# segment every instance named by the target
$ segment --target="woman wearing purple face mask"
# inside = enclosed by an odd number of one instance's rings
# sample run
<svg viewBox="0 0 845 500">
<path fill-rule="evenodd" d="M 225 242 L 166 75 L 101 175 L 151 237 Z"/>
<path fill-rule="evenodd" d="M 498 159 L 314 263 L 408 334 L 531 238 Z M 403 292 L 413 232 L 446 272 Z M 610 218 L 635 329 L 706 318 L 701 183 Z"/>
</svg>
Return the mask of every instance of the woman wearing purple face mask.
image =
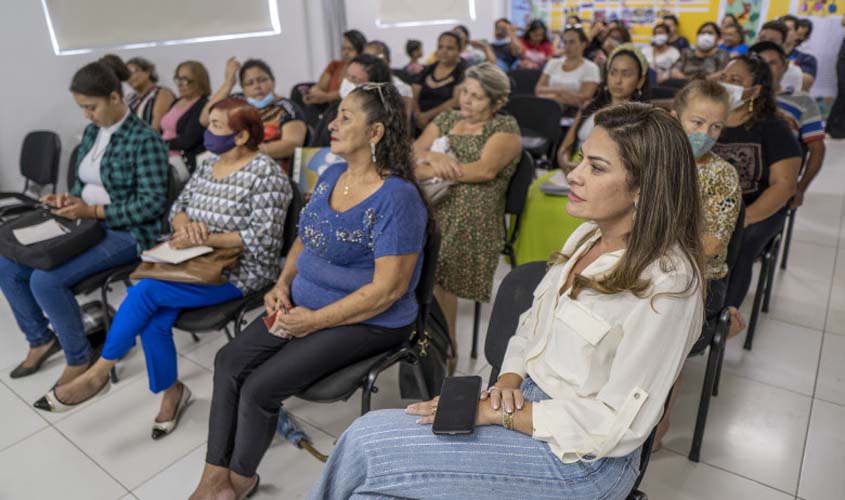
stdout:
<svg viewBox="0 0 845 500">
<path fill-rule="evenodd" d="M 227 283 L 220 285 L 178 283 L 144 278 L 130 288 L 114 319 L 100 358 L 86 372 L 71 383 L 57 387 L 35 405 L 40 409 L 56 412 L 66 411 L 107 389 L 110 369 L 134 346 L 139 335 L 145 353 L 150 390 L 155 393 L 163 392 L 160 410 L 152 426 L 152 439 L 160 439 L 174 430 L 182 413 L 191 399 L 191 391 L 178 379 L 176 352 L 171 329 L 182 309 L 208 306 L 240 298 L 273 283 L 280 270 L 279 255 L 282 244 L 282 230 L 292 192 L 287 176 L 281 173 L 276 163 L 257 149 L 263 135 L 261 119 L 257 110 L 241 99 L 228 97 L 211 108 L 209 127 L 204 136 L 205 147 L 214 155 L 201 163 L 171 208 L 171 224 L 173 231 L 167 244 L 175 250 L 207 245 L 213 248 L 241 248 L 241 254 L 236 264 L 226 271 Z"/>
<path fill-rule="evenodd" d="M 779 117 L 770 69 L 765 61 L 757 56 L 746 54 L 735 59 L 728 64 L 720 79 L 731 95 L 731 110 L 722 133 L 713 149 L 715 154 L 734 165 L 740 177 L 744 202 L 746 206 L 745 225 L 740 253 L 735 267 L 731 270 L 726 302 L 733 310 L 731 334 L 739 333 L 744 327 L 742 319 L 737 311 L 750 288 L 752 264 L 764 247 L 782 227 L 786 216 L 786 205 L 794 194 L 801 161 L 801 149 L 788 124 Z"/>
<path fill-rule="evenodd" d="M 717 46 L 717 41 L 721 35 L 721 29 L 713 22 L 706 22 L 699 28 L 695 46 L 682 50 L 680 59 L 676 62 L 671 71 L 672 78 L 681 80 L 685 80 L 697 77 L 711 77 L 721 71 L 727 64 L 729 60 L 729 54 Z"/>
</svg>

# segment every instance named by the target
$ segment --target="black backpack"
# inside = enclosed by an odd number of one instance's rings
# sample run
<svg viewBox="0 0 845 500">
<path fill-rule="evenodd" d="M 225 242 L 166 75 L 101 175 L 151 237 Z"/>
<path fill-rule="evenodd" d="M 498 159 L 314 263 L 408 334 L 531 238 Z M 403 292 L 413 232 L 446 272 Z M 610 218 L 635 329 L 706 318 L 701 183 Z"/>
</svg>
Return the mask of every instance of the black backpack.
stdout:
<svg viewBox="0 0 845 500">
<path fill-rule="evenodd" d="M 445 316 L 436 300 L 432 300 L 430 311 L 423 334 L 418 336 L 415 341 L 420 353 L 420 361 L 425 381 L 430 397 L 439 395 L 443 381 L 447 377 L 449 358 L 455 353 L 448 331 L 448 326 Z M 414 369 L 406 363 L 401 363 L 399 370 L 400 396 L 404 399 L 422 399 L 414 375 Z"/>
<path fill-rule="evenodd" d="M 48 210 L 39 208 L 25 213 L 17 218 L 0 225 L 0 254 L 19 264 L 29 267 L 42 270 L 49 270 L 63 264 L 97 244 L 105 237 L 105 233 L 98 220 L 88 219 L 71 220 L 54 215 Z M 68 230 L 67 234 L 26 246 L 19 243 L 13 233 L 14 229 L 33 226 L 49 219 L 54 219 Z"/>
</svg>

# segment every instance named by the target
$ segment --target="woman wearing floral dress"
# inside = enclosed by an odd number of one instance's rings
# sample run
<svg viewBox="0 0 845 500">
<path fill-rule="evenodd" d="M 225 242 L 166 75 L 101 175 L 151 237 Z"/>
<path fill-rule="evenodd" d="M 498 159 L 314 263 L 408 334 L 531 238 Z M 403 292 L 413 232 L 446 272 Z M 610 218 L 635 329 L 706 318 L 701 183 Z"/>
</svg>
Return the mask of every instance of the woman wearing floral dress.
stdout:
<svg viewBox="0 0 845 500">
<path fill-rule="evenodd" d="M 510 90 L 509 78 L 493 64 L 483 63 L 468 70 L 465 81 L 459 92 L 460 111 L 445 110 L 427 127 L 414 146 L 417 159 L 416 176 L 421 182 L 437 178 L 455 182 L 435 206 L 436 216 L 442 235 L 442 241 L 436 274 L 435 295 L 447 318 L 451 335 L 454 341 L 458 297 L 480 302 L 489 301 L 494 275 L 505 236 L 502 220 L 505 209 L 505 197 L 509 181 L 515 170 L 521 153 L 520 133 L 515 118 L 497 113 L 504 105 Z"/>
</svg>

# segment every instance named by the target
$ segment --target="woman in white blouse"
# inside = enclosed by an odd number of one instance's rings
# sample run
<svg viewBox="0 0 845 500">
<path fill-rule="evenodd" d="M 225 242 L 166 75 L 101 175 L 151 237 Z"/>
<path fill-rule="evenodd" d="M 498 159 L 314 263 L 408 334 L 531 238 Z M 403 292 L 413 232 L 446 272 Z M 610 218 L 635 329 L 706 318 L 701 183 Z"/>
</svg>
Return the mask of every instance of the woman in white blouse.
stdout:
<svg viewBox="0 0 845 500">
<path fill-rule="evenodd" d="M 310 498 L 331 499 L 361 495 L 410 497 L 581 498 L 626 499 L 638 475 L 641 446 L 662 415 L 665 400 L 702 325 L 703 305 L 702 278 L 701 205 L 694 159 L 684 130 L 666 111 L 641 103 L 615 105 L 596 114 L 595 128 L 583 146 L 584 160 L 567 176 L 572 190 L 567 210 L 571 215 L 589 220 L 571 236 L 534 293 L 533 306 L 522 315 L 516 334 L 511 338 L 497 384 L 480 395 L 474 434 L 448 437 L 433 435 L 427 425 L 433 422 L 438 399 L 411 405 L 405 410 L 373 411 L 358 419 L 342 436 Z"/>
<path fill-rule="evenodd" d="M 671 77 L 671 69 L 680 57 L 680 53 L 678 49 L 668 43 L 669 37 L 669 29 L 667 25 L 660 23 L 653 27 L 653 35 L 651 45 L 641 48 L 648 61 L 649 65 L 656 73 L 656 83 L 660 84 Z"/>
<path fill-rule="evenodd" d="M 564 48 L 564 57 L 552 59 L 547 63 L 535 88 L 535 95 L 554 100 L 562 105 L 579 108 L 589 102 L 596 90 L 601 79 L 600 71 L 597 65 L 584 57 L 584 51 L 590 42 L 581 28 L 570 27 L 565 30 L 562 37 Z"/>
</svg>

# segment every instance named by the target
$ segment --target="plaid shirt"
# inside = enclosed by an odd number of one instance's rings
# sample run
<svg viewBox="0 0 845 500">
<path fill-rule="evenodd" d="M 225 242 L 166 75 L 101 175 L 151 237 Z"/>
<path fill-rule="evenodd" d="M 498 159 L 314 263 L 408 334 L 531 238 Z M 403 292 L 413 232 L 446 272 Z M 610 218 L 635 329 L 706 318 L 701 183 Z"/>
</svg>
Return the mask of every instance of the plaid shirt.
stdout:
<svg viewBox="0 0 845 500">
<path fill-rule="evenodd" d="M 160 233 L 162 216 L 167 212 L 168 149 L 157 132 L 147 126 L 132 112 L 112 136 L 101 161 L 101 180 L 112 202 L 105 207 L 105 221 L 110 228 L 130 231 L 142 251 L 152 247 Z M 91 123 L 85 130 L 74 169 L 78 172 L 79 164 L 92 148 L 100 128 Z M 70 194 L 80 197 L 83 185 L 77 176 Z"/>
</svg>

